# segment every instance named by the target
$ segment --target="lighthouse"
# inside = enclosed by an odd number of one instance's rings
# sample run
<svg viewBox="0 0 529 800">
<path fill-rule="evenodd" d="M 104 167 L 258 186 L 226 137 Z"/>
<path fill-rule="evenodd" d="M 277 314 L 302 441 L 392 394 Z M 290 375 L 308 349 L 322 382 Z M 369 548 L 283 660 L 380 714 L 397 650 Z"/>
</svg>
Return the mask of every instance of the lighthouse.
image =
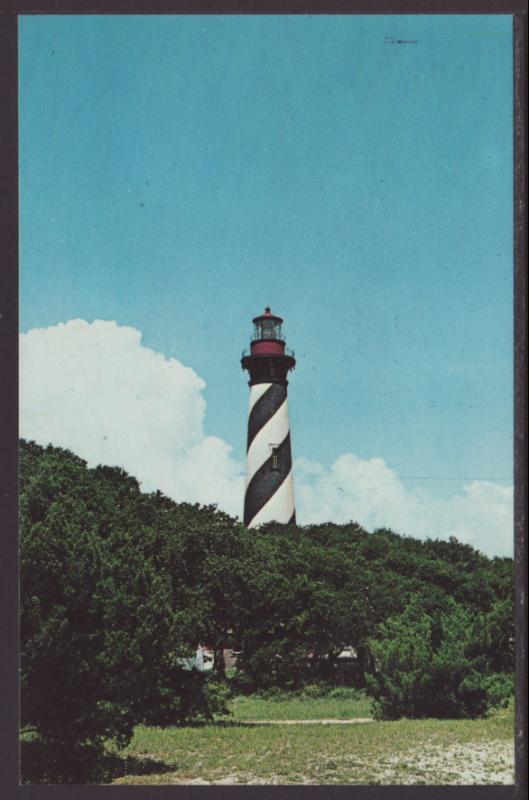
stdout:
<svg viewBox="0 0 529 800">
<path fill-rule="evenodd" d="M 244 524 L 248 527 L 255 527 L 265 522 L 295 523 L 294 496 L 287 391 L 287 374 L 296 364 L 294 353 L 287 347 L 281 329 L 283 320 L 266 307 L 264 314 L 253 318 L 254 329 L 249 349 L 243 351 L 241 362 L 242 368 L 248 371 L 250 391 L 246 467 L 246 482 L 244 506 Z"/>
</svg>

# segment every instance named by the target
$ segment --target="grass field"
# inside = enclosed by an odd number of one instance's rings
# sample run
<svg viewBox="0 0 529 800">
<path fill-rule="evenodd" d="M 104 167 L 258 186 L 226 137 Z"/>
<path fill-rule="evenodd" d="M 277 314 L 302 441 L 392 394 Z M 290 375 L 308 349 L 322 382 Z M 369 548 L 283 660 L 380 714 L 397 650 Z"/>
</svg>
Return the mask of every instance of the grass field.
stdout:
<svg viewBox="0 0 529 800">
<path fill-rule="evenodd" d="M 513 707 L 496 712 L 485 720 L 402 720 L 395 722 L 370 722 L 363 724 L 309 724 L 286 726 L 282 724 L 253 725 L 250 720 L 321 719 L 353 717 L 365 717 L 370 706 L 364 697 L 353 701 L 343 698 L 288 699 L 281 701 L 247 697 L 233 700 L 233 717 L 208 724 L 168 728 L 137 727 L 132 743 L 120 754 L 131 771 L 113 780 L 117 784 L 432 784 L 512 783 L 514 779 L 513 767 Z"/>
<path fill-rule="evenodd" d="M 231 703 L 231 716 L 227 718 L 236 721 L 261 720 L 295 720 L 348 719 L 358 717 L 371 717 L 371 701 L 366 696 L 354 691 L 341 690 L 336 696 L 332 696 L 311 698 L 290 696 L 280 699 L 265 699 L 254 696 L 238 696 Z"/>
</svg>

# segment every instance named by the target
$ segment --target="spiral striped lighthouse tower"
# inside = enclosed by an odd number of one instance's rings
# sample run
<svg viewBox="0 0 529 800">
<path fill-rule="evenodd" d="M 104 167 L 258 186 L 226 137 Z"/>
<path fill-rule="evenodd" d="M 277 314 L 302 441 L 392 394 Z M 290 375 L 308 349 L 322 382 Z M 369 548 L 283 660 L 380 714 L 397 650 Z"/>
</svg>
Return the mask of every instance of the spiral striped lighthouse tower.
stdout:
<svg viewBox="0 0 529 800">
<path fill-rule="evenodd" d="M 254 329 L 249 350 L 244 350 L 241 362 L 243 370 L 248 370 L 250 391 L 246 469 L 246 484 L 244 506 L 244 524 L 248 527 L 255 527 L 265 522 L 295 523 L 295 512 L 287 392 L 287 374 L 296 364 L 293 351 L 286 347 L 281 328 L 283 320 L 277 316 L 267 307 L 262 315 L 253 319 Z"/>
</svg>

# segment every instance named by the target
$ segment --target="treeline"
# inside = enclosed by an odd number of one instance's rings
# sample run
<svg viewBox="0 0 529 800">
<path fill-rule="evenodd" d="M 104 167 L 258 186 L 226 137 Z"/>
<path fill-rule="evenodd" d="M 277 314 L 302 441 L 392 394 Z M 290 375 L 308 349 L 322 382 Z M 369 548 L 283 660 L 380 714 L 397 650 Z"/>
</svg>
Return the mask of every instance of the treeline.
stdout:
<svg viewBox="0 0 529 800">
<path fill-rule="evenodd" d="M 106 739 L 126 744 L 136 723 L 173 724 L 225 710 L 229 690 L 295 689 L 305 683 L 346 681 L 372 693 L 377 716 L 474 716 L 505 700 L 513 686 L 513 561 L 504 557 L 491 559 L 459 541 L 421 541 L 381 529 L 370 535 L 357 524 L 324 524 L 301 527 L 270 524 L 251 531 L 212 506 L 177 504 L 160 493 L 142 494 L 136 480 L 117 467 L 88 469 L 85 462 L 68 451 L 21 441 L 20 460 L 21 576 L 21 688 L 23 729 L 60 746 L 98 749 Z M 184 667 L 200 642 L 209 644 L 216 653 L 214 677 Z M 222 649 L 231 645 L 239 651 L 236 675 L 225 678 Z M 348 645 L 358 653 L 348 670 L 340 669 L 339 653 Z"/>
</svg>

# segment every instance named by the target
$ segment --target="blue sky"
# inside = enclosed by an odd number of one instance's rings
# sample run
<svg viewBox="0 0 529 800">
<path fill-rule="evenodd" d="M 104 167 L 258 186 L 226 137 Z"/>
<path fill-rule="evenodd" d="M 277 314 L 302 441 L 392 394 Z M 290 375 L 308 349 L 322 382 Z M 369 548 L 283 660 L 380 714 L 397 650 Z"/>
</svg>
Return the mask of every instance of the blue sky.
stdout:
<svg viewBox="0 0 529 800">
<path fill-rule="evenodd" d="M 512 25 L 510 16 L 136 17 L 31 16 L 20 19 L 20 165 L 21 331 L 50 326 L 75 318 L 112 320 L 141 330 L 144 345 L 192 367 L 206 382 L 206 431 L 232 444 L 237 458 L 244 459 L 248 386 L 238 360 L 251 332 L 251 318 L 267 305 L 285 318 L 284 331 L 299 360 L 289 386 L 294 455 L 329 465 L 346 451 L 364 459 L 380 457 L 411 487 L 424 486 L 437 498 L 458 490 L 469 477 L 512 483 Z M 388 37 L 417 41 L 394 45 Z"/>
</svg>

